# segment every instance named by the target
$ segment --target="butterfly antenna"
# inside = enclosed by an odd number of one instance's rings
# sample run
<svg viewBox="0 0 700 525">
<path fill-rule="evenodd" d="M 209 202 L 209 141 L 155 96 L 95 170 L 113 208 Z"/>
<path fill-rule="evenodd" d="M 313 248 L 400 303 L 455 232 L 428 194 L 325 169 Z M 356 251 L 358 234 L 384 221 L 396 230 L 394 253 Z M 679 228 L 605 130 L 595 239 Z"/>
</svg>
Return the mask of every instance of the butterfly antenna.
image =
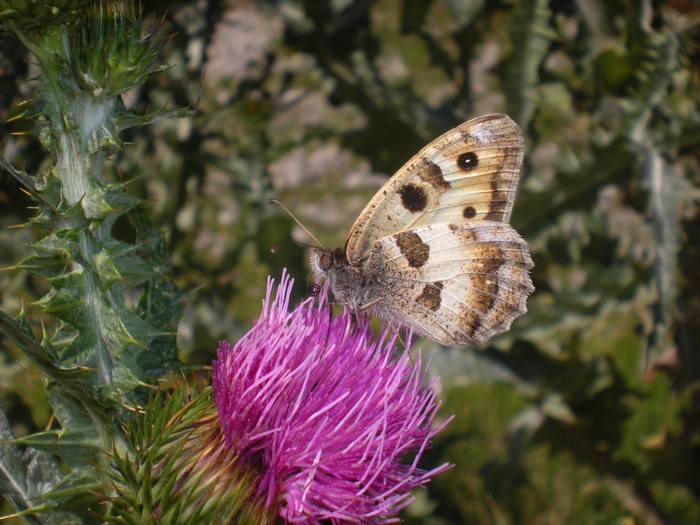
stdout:
<svg viewBox="0 0 700 525">
<path fill-rule="evenodd" d="M 323 248 L 323 246 L 318 240 L 292 213 L 286 206 L 276 199 L 270 199 L 269 202 L 271 204 L 276 204 L 283 208 L 287 214 L 291 217 L 291 219 L 299 225 L 317 244 L 319 248 Z"/>
</svg>

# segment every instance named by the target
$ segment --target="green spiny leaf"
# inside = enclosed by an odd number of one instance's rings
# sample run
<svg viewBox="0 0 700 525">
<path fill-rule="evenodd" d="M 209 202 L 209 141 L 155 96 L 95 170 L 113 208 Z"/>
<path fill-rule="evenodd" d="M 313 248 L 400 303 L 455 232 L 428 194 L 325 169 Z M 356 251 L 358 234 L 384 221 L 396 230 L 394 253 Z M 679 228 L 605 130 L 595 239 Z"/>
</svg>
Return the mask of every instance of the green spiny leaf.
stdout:
<svg viewBox="0 0 700 525">
<path fill-rule="evenodd" d="M 55 454 L 66 460 L 70 466 L 83 465 L 87 462 L 94 461 L 100 452 L 99 444 L 95 439 L 94 429 L 88 429 L 84 432 L 80 432 L 57 430 L 35 433 L 15 440 L 15 443 L 31 447 L 49 454 Z"/>
<path fill-rule="evenodd" d="M 58 359 L 57 353 L 50 346 L 47 350 L 36 340 L 31 332 L 29 332 L 22 320 L 15 320 L 0 310 L 0 331 L 10 340 L 26 355 L 49 376 L 67 385 L 80 383 L 84 371 L 71 367 L 64 367 Z"/>
<path fill-rule="evenodd" d="M 4 412 L 0 410 L 0 489 L 5 497 L 11 500 L 18 511 L 25 512 L 47 502 L 43 501 L 44 494 L 60 482 L 63 476 L 58 465 L 51 455 L 32 448 L 27 448 L 16 442 Z M 66 513 L 55 513 L 51 515 L 39 516 L 29 513 L 24 516 L 26 520 L 35 525 L 66 522 L 72 518 Z"/>
<path fill-rule="evenodd" d="M 95 269 L 98 275 L 103 288 L 106 292 L 114 282 L 125 281 L 129 286 L 133 287 L 139 285 L 146 280 L 153 276 L 153 271 L 143 259 L 139 257 L 135 246 L 117 241 L 109 241 L 95 256 L 94 261 Z"/>
<path fill-rule="evenodd" d="M 60 179 L 54 176 L 50 169 L 45 176 L 39 178 L 31 176 L 25 172 L 14 167 L 0 156 L 0 166 L 10 173 L 27 189 L 34 200 L 47 206 L 52 209 L 57 209 L 61 201 L 61 188 Z"/>
</svg>

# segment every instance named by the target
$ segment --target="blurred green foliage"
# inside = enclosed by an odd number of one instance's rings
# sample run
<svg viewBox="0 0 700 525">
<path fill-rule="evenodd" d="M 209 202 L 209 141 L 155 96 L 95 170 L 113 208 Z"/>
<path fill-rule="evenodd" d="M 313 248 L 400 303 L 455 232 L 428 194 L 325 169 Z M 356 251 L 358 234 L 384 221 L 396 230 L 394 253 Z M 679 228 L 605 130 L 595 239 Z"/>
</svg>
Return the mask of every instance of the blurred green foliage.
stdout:
<svg viewBox="0 0 700 525">
<path fill-rule="evenodd" d="M 512 223 L 529 242 L 536 265 L 530 311 L 505 335 L 478 349 L 440 349 L 427 342 L 418 343 L 443 379 L 444 413 L 457 416 L 424 460 L 433 465 L 448 459 L 456 467 L 436 479 L 403 516 L 408 524 L 700 523 L 700 93 L 700 3 L 694 0 L 655 1 L 437 0 L 273 0 L 150 3 L 145 10 L 172 35 L 163 55 L 171 67 L 125 97 L 126 106 L 138 109 L 187 106 L 197 100 L 194 118 L 159 122 L 124 136 L 131 144 L 109 169 L 108 178 L 130 180 L 133 192 L 148 199 L 152 220 L 168 237 L 178 285 L 193 290 L 179 332 L 183 361 L 208 365 L 220 339 L 236 340 L 259 312 L 267 274 L 278 275 L 284 266 L 298 279 L 297 294 L 303 294 L 307 275 L 304 249 L 284 240 L 310 241 L 270 198 L 282 200 L 325 245 L 341 245 L 356 215 L 389 175 L 429 140 L 470 117 L 497 111 L 508 112 L 523 128 L 528 149 Z M 8 120 L 32 92 L 33 67 L 20 44 L 5 35 L 0 42 L 0 113 L 4 158 L 32 173 L 45 161 L 38 142 L 16 134 L 27 124 Z M 18 353 L 5 348 L 0 355 L 0 399 L 18 436 L 45 426 L 50 413 L 37 375 Z M 31 231 L 7 228 L 33 215 L 14 180 L 4 172 L 0 178 L 0 266 L 7 267 L 30 255 Z M 20 271 L 0 272 L 1 309 L 14 314 L 46 293 L 45 283 Z M 116 223 L 116 238 L 133 236 L 127 223 Z"/>
</svg>

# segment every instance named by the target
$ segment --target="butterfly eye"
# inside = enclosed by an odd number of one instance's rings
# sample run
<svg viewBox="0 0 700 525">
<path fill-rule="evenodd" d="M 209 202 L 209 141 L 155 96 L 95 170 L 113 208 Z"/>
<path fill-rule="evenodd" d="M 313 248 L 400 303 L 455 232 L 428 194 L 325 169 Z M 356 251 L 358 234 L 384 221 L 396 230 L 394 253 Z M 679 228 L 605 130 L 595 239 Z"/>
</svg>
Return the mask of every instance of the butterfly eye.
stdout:
<svg viewBox="0 0 700 525">
<path fill-rule="evenodd" d="M 319 259 L 319 265 L 320 269 L 324 271 L 328 271 L 331 267 L 333 258 L 331 253 L 325 250 L 321 255 Z"/>
</svg>

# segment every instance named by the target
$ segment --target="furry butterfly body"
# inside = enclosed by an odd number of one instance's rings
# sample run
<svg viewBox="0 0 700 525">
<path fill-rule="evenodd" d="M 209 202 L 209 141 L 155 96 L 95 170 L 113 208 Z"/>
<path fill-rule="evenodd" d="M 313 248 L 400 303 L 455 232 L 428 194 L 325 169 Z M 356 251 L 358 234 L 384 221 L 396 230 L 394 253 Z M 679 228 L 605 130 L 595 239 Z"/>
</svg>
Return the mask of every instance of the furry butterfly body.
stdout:
<svg viewBox="0 0 700 525">
<path fill-rule="evenodd" d="M 363 210 L 350 231 L 344 249 L 331 250 L 312 248 L 310 256 L 311 269 L 316 276 L 328 279 L 335 297 L 354 311 L 367 311 L 393 323 L 411 327 L 419 334 L 443 344 L 478 344 L 509 328 L 514 319 L 526 312 L 526 298 L 533 290 L 529 272 L 533 265 L 526 243 L 508 223 L 512 209 L 523 156 L 523 140 L 519 127 L 506 115 L 494 114 L 470 120 L 434 140 L 411 159 L 384 185 Z"/>
</svg>

